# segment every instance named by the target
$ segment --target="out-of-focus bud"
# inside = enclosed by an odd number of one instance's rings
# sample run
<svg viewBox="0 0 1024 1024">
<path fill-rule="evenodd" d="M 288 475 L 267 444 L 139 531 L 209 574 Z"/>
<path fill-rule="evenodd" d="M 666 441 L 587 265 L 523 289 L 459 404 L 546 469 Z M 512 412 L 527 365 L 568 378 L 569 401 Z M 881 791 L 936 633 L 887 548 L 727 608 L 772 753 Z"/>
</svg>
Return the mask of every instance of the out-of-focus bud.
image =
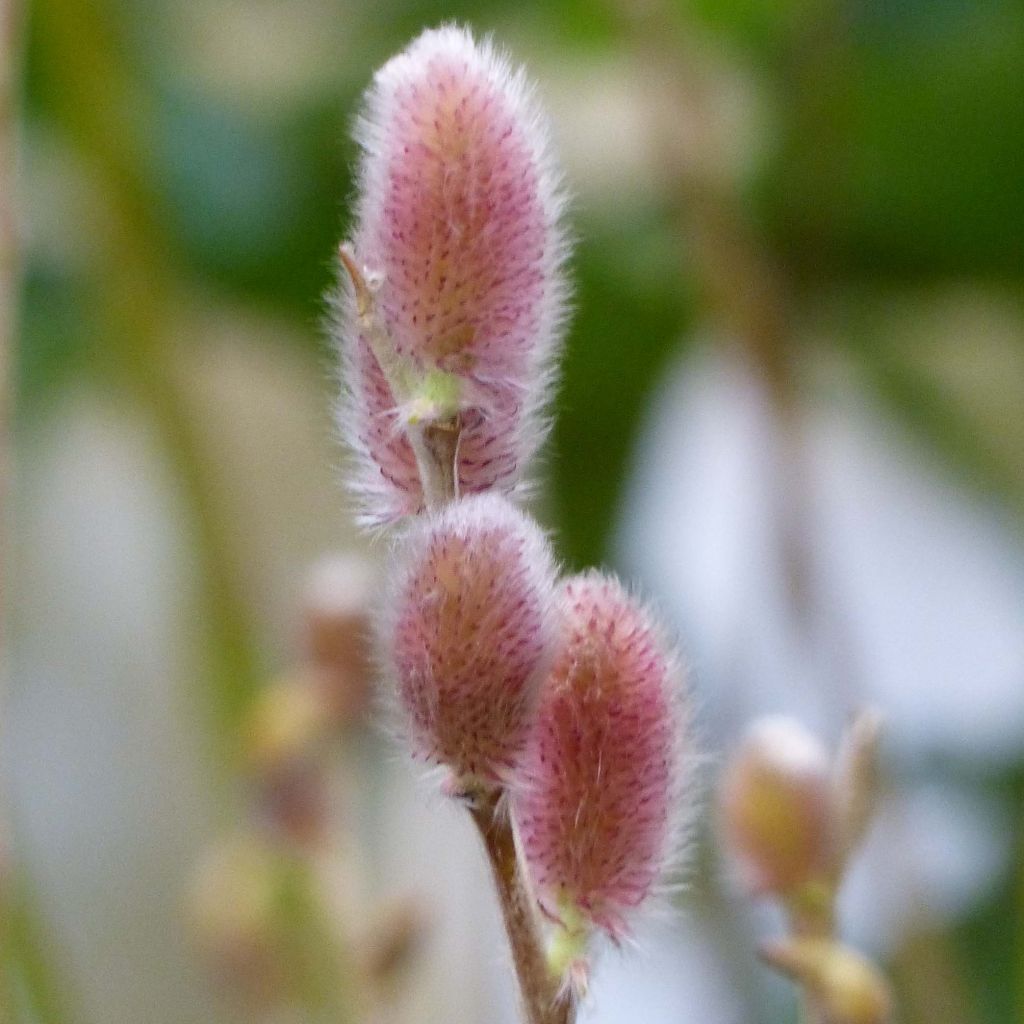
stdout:
<svg viewBox="0 0 1024 1024">
<path fill-rule="evenodd" d="M 331 804 L 328 783 L 322 764 L 316 758 L 303 758 L 278 765 L 255 780 L 259 820 L 277 835 L 300 848 L 310 849 L 321 844 L 327 837 Z"/>
<path fill-rule="evenodd" d="M 561 926 L 555 930 L 549 957 L 553 971 L 585 980 L 584 945 L 594 925 L 617 939 L 629 933 L 628 917 L 661 885 L 676 853 L 691 799 L 689 718 L 679 660 L 648 612 L 629 595 L 617 580 L 592 572 L 564 581 L 559 594 L 563 634 L 554 664 L 543 687 L 535 726 L 514 795 L 513 810 L 525 857 L 543 910 Z"/>
<path fill-rule="evenodd" d="M 867 708 L 857 716 L 844 736 L 837 759 L 835 773 L 835 797 L 841 855 L 844 861 L 857 849 L 867 832 L 876 809 L 879 786 L 879 764 L 878 751 L 883 721 L 881 714 L 877 709 Z"/>
<path fill-rule="evenodd" d="M 238 835 L 213 847 L 198 865 L 189 893 L 189 913 L 197 943 L 219 980 L 228 988 L 257 1003 L 270 1000 L 282 983 L 280 958 L 277 953 L 276 904 L 280 887 L 280 866 L 276 855 L 254 837 Z"/>
<path fill-rule="evenodd" d="M 325 556 L 312 567 L 307 585 L 304 603 L 305 635 L 308 654 L 322 686 L 322 695 L 334 725 L 342 726 L 362 721 L 366 716 L 372 697 L 372 671 L 370 610 L 374 600 L 375 570 L 367 558 L 349 553 Z"/>
<path fill-rule="evenodd" d="M 318 1007 L 325 1020 L 357 1019 L 360 993 L 356 990 L 344 925 L 331 914 L 324 897 L 315 862 L 258 834 L 239 834 L 214 846 L 198 866 L 190 892 L 189 910 L 198 946 L 227 991 L 250 1007 L 249 1018 L 292 1020 L 300 1007 Z"/>
<path fill-rule="evenodd" d="M 324 743 L 332 720 L 317 676 L 299 674 L 281 679 L 269 685 L 258 695 L 243 730 L 246 754 L 262 822 L 273 829 L 278 836 L 303 846 L 314 844 L 325 836 L 328 818 L 328 793 L 323 761 Z"/>
<path fill-rule="evenodd" d="M 377 72 L 355 132 L 362 148 L 356 225 L 351 246 L 340 251 L 346 278 L 337 308 L 346 393 L 342 416 L 343 436 L 356 454 L 355 484 L 366 522 L 384 523 L 422 509 L 425 489 L 416 462 L 421 429 L 442 424 L 455 437 L 456 484 L 460 493 L 514 489 L 545 432 L 542 413 L 564 318 L 566 289 L 562 268 L 568 246 L 559 219 L 564 204 L 547 137 L 546 121 L 523 75 L 488 43 L 477 43 L 468 31 L 451 26 L 425 32 Z"/>
<path fill-rule="evenodd" d="M 243 729 L 244 750 L 248 761 L 257 770 L 269 768 L 303 755 L 316 746 L 325 733 L 327 716 L 320 688 L 313 679 L 300 674 L 281 678 L 264 687 L 256 697 Z"/>
<path fill-rule="evenodd" d="M 536 524 L 499 495 L 488 494 L 463 499 L 415 523 L 398 558 L 382 632 L 382 649 L 414 756 L 448 767 L 451 774 L 448 792 L 468 795 L 506 782 L 517 764 L 525 745 L 543 675 L 549 664 L 555 638 L 553 595 L 554 568 L 548 544 Z"/>
<path fill-rule="evenodd" d="M 388 908 L 382 913 L 360 946 L 362 975 L 381 992 L 388 992 L 403 980 L 415 962 L 428 932 L 428 920 L 424 909 L 419 902 L 407 899 Z"/>
<path fill-rule="evenodd" d="M 892 1017 L 892 999 L 886 981 L 869 961 L 851 949 L 830 941 L 818 939 L 787 939 L 768 944 L 762 950 L 762 959 L 803 986 L 824 1024 L 884 1024 Z"/>
<path fill-rule="evenodd" d="M 720 818 L 727 848 L 737 860 L 748 884 L 755 891 L 789 897 L 805 887 L 829 881 L 835 866 L 836 842 L 830 761 L 823 745 L 796 720 L 781 716 L 769 716 L 754 722 L 728 766 L 720 788 Z"/>
</svg>

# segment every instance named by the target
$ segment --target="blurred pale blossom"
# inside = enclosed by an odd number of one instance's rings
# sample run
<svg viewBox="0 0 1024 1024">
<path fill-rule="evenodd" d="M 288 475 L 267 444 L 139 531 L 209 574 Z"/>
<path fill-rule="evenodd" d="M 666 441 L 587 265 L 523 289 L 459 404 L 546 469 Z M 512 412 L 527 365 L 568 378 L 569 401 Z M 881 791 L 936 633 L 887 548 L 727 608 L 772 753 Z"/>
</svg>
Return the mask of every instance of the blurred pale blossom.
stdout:
<svg viewBox="0 0 1024 1024">
<path fill-rule="evenodd" d="M 198 978 L 178 916 L 188 862 L 198 854 L 212 820 L 209 764 L 192 723 L 184 682 L 195 670 L 194 653 L 179 643 L 187 628 L 184 600 L 192 565 L 184 536 L 165 512 L 173 503 L 166 475 L 154 457 L 152 441 L 131 424 L 83 393 L 38 431 L 20 476 L 18 567 L 20 606 L 13 662 L 15 683 L 6 708 L 8 731 L 5 772 L 22 850 L 33 866 L 45 914 L 69 966 L 69 985 L 88 1020 L 182 1024 L 209 1020 L 213 1007 Z"/>
</svg>

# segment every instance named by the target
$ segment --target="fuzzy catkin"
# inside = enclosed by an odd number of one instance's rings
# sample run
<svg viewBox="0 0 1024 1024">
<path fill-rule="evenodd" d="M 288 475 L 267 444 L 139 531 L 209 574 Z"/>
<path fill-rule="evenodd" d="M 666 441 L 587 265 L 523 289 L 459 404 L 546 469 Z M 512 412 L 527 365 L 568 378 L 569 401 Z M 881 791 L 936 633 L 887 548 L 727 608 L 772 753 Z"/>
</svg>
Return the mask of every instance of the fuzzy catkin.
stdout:
<svg viewBox="0 0 1024 1024">
<path fill-rule="evenodd" d="M 536 706 L 539 687 L 552 657 L 557 630 L 553 596 L 554 567 L 548 545 L 538 526 L 504 498 L 495 494 L 467 497 L 421 519 L 408 536 L 399 555 L 382 636 L 382 648 L 412 752 L 422 760 L 448 767 L 456 790 L 496 786 L 508 780 L 522 755 Z"/>
<path fill-rule="evenodd" d="M 374 302 L 397 367 L 382 367 L 358 323 L 354 290 L 344 286 L 336 307 L 346 391 L 342 405 L 342 434 L 356 455 L 353 482 L 366 523 L 386 523 L 421 510 L 425 499 L 408 430 L 411 407 L 434 387 L 443 386 L 459 416 L 458 483 L 460 492 L 515 491 L 546 430 L 543 413 L 565 315 L 566 285 L 562 268 L 568 248 L 560 217 L 564 202 L 545 121 L 521 69 L 516 69 L 488 42 L 478 43 L 467 30 L 451 26 L 425 32 L 377 72 L 355 130 L 362 150 L 352 256 L 375 283 Z"/>
<path fill-rule="evenodd" d="M 689 788 L 687 719 L 679 660 L 646 610 L 613 579 L 593 572 L 565 580 L 558 595 L 564 630 L 553 667 L 542 689 L 537 719 L 518 782 L 514 811 L 525 855 L 542 905 L 551 917 L 582 918 L 618 939 L 629 932 L 629 916 L 661 885 L 677 851 Z"/>
</svg>

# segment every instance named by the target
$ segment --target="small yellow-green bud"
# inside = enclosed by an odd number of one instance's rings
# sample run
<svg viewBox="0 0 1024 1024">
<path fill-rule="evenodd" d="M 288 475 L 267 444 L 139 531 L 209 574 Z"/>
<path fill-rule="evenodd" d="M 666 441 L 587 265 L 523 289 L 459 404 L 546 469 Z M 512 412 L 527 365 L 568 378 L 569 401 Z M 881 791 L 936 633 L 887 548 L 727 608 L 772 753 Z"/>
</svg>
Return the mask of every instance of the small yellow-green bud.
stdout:
<svg viewBox="0 0 1024 1024">
<path fill-rule="evenodd" d="M 443 423 L 451 420 L 460 412 L 462 389 L 460 378 L 453 374 L 438 370 L 428 371 L 416 384 L 414 392 L 404 411 L 405 422 L 410 426 Z"/>
<path fill-rule="evenodd" d="M 299 675 L 280 679 L 267 686 L 258 694 L 243 728 L 243 741 L 247 758 L 255 769 L 263 771 L 275 768 L 298 757 L 306 756 L 323 735 L 327 717 L 325 704 L 320 690 L 313 679 Z"/>
<path fill-rule="evenodd" d="M 892 1017 L 892 1000 L 888 985 L 874 965 L 854 950 L 828 940 L 810 939 L 789 939 L 769 944 L 762 949 L 762 957 L 767 963 L 803 986 L 822 1019 L 829 1024 L 884 1024 Z"/>
</svg>

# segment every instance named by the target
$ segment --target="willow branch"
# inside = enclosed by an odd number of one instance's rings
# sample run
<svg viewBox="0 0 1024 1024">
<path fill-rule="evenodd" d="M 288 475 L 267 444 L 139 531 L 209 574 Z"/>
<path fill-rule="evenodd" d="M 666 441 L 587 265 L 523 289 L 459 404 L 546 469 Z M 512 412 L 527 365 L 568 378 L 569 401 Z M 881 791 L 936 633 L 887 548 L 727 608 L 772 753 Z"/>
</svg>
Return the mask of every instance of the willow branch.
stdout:
<svg viewBox="0 0 1024 1024">
<path fill-rule="evenodd" d="M 559 980 L 549 969 L 534 901 L 518 851 L 510 818 L 500 807 L 502 790 L 493 790 L 475 796 L 469 807 L 472 819 L 480 834 L 489 864 L 511 952 L 526 1024 L 575 1024 L 575 1002 L 570 993 L 559 993 Z M 428 461 L 423 481 L 426 492 L 429 479 L 435 491 L 427 503 L 444 503 L 458 498 L 457 456 L 459 436 L 457 422 L 453 425 L 443 424 L 429 426 L 419 434 L 420 440 L 429 446 L 426 455 Z"/>
<path fill-rule="evenodd" d="M 512 826 L 508 816 L 497 811 L 497 797 L 484 797 L 471 807 L 471 815 L 480 833 L 488 859 L 512 953 L 514 967 L 519 984 L 526 1021 L 530 1024 L 572 1024 L 575 1019 L 575 1006 L 570 996 L 560 997 L 557 981 L 549 970 L 543 950 L 543 944 L 533 900 L 517 853 Z"/>
</svg>

